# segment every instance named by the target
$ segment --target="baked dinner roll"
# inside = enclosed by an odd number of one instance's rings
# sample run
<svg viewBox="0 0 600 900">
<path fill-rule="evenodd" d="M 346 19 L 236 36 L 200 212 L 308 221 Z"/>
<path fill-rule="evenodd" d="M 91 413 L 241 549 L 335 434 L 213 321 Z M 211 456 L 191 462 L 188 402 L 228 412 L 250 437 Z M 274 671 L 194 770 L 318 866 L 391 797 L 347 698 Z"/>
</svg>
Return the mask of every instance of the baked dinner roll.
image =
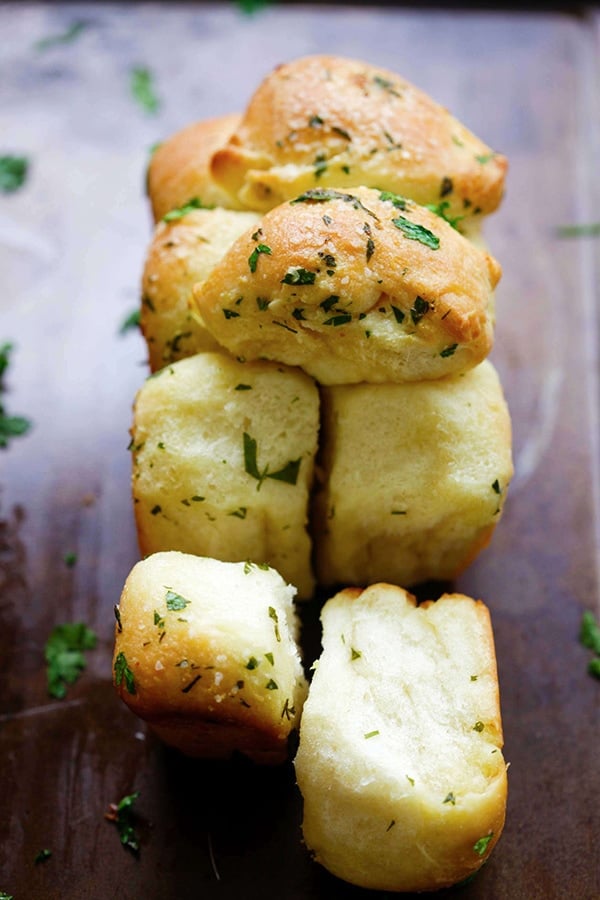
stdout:
<svg viewBox="0 0 600 900">
<path fill-rule="evenodd" d="M 314 383 L 301 372 L 266 362 L 244 364 L 223 354 L 205 352 L 165 367 L 146 381 L 136 397 L 131 444 L 133 456 L 133 493 L 140 550 L 143 556 L 162 550 L 178 550 L 228 561 L 251 560 L 272 565 L 306 598 L 312 594 L 311 544 L 306 528 L 319 420 L 319 397 Z"/>
<path fill-rule="evenodd" d="M 241 201 L 246 207 L 265 211 L 311 188 L 333 186 L 348 189 L 361 184 L 401 194 L 423 204 L 448 203 L 447 210 L 453 216 L 475 216 L 492 212 L 502 199 L 507 160 L 484 144 L 434 100 L 395 73 L 359 60 L 320 55 L 301 58 L 278 67 L 258 87 L 230 140 L 214 153 L 210 169 L 215 179 L 227 190 L 232 202 Z"/>
<path fill-rule="evenodd" d="M 434 381 L 401 385 L 360 385 L 329 387 L 322 390 L 321 458 L 319 468 L 323 478 L 315 496 L 312 533 L 315 546 L 317 579 L 322 584 L 364 585 L 382 580 L 409 586 L 427 580 L 454 579 L 488 542 L 500 517 L 512 471 L 510 418 L 497 373 L 488 360 L 466 373 Z"/>
<path fill-rule="evenodd" d="M 217 206 L 236 209 L 244 208 L 215 182 L 210 172 L 210 163 L 212 155 L 217 149 L 224 145 L 239 123 L 239 115 L 233 114 L 205 120 L 189 125 L 159 144 L 153 153 L 149 164 L 147 176 L 147 191 L 156 223 L 172 210 L 184 206 L 194 197 L 205 206 Z"/>
<path fill-rule="evenodd" d="M 203 282 L 194 287 L 194 300 L 199 317 L 218 342 L 235 355 L 250 359 L 262 357 L 301 367 L 323 384 L 415 381 L 440 377 L 475 366 L 490 352 L 493 336 L 493 290 L 500 277 L 500 265 L 488 254 L 480 250 L 434 212 L 391 194 L 359 187 L 348 194 L 336 189 L 310 191 L 266 214 L 257 228 L 252 228 L 239 238 Z"/>
<path fill-rule="evenodd" d="M 115 686 L 121 698 L 133 712 L 146 721 L 164 742 L 192 756 L 224 759 L 237 750 L 259 763 L 279 763 L 287 758 L 287 738 L 298 722 L 307 689 L 296 642 L 298 629 L 293 606 L 294 587 L 288 586 L 275 570 L 252 563 L 226 563 L 176 552 L 162 552 L 149 557 L 134 567 L 125 583 L 117 613 L 113 667 Z"/>
<path fill-rule="evenodd" d="M 322 865 L 339 878 L 369 889 L 391 891 L 427 891 L 449 886 L 472 874 L 486 861 L 503 828 L 507 790 L 494 645 L 488 610 L 483 603 L 456 593 L 416 606 L 415 598 L 398 587 L 378 583 L 363 591 L 348 588 L 326 603 L 322 611 L 323 648 L 303 711 L 298 752 L 295 762 L 297 781 L 304 800 L 303 836 L 307 846 Z"/>
<path fill-rule="evenodd" d="M 194 284 L 203 282 L 216 264 L 239 236 L 259 220 L 259 214 L 221 209 L 198 209 L 172 221 L 158 223 L 148 251 L 142 281 L 142 296 L 140 324 L 147 343 L 151 370 L 155 371 L 166 364 L 201 351 L 220 349 L 218 343 L 190 312 L 189 305 Z"/>
</svg>

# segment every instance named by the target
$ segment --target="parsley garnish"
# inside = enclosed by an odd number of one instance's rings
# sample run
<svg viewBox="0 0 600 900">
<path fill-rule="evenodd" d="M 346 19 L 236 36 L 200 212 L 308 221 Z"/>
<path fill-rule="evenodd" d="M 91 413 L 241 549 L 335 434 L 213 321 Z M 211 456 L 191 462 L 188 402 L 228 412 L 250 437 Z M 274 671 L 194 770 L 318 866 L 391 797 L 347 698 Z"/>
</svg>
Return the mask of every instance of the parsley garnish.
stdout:
<svg viewBox="0 0 600 900">
<path fill-rule="evenodd" d="M 391 202 L 394 207 L 403 211 L 406 210 L 408 204 L 406 199 L 394 193 L 387 191 L 381 191 L 379 197 L 379 199 L 384 202 Z"/>
<path fill-rule="evenodd" d="M 493 836 L 493 832 L 490 832 L 489 834 L 479 839 L 473 846 L 473 851 L 480 856 L 484 855 Z"/>
<path fill-rule="evenodd" d="M 135 817 L 132 808 L 134 803 L 140 795 L 139 790 L 129 795 L 124 796 L 117 804 L 110 804 L 109 813 L 105 814 L 105 818 L 109 821 L 114 822 L 117 827 L 119 833 L 121 844 L 136 854 L 139 852 L 139 839 L 135 831 L 133 823 Z"/>
<path fill-rule="evenodd" d="M 71 43 L 90 25 L 85 21 L 74 21 L 64 32 L 41 39 L 34 44 L 34 48 L 38 51 L 43 51 L 55 46 Z"/>
<path fill-rule="evenodd" d="M 0 900 L 14 900 L 14 896 L 7 893 L 3 891 L 0 891 Z"/>
<path fill-rule="evenodd" d="M 499 481 L 497 478 L 492 484 L 492 488 L 497 495 L 501 494 L 501 490 L 500 486 Z"/>
<path fill-rule="evenodd" d="M 260 665 L 260 661 L 255 658 L 257 657 L 251 656 L 248 661 L 245 667 L 246 669 L 251 670 L 255 669 L 256 668 Z"/>
<path fill-rule="evenodd" d="M 138 328 L 140 324 L 140 313 L 139 309 L 134 310 L 125 317 L 119 329 L 119 334 L 124 334 L 130 330 Z"/>
<path fill-rule="evenodd" d="M 124 653 L 120 651 L 115 659 L 114 668 L 115 683 L 118 688 L 124 682 L 127 692 L 132 695 L 136 694 L 136 688 L 133 674 L 128 664 Z"/>
<path fill-rule="evenodd" d="M 485 164 L 495 157 L 495 152 L 489 152 L 491 153 L 480 155 L 475 155 L 475 160 L 481 164 Z"/>
<path fill-rule="evenodd" d="M 455 352 L 459 344 L 455 343 L 450 345 L 441 351 L 440 354 L 441 357 L 446 358 L 451 357 Z"/>
<path fill-rule="evenodd" d="M 255 248 L 248 259 L 249 268 L 252 273 L 256 272 L 258 260 L 260 254 L 264 254 L 271 255 L 272 251 L 270 247 L 266 245 L 261 243 Z"/>
<path fill-rule="evenodd" d="M 35 857 L 34 862 L 36 865 L 43 862 L 47 861 L 52 855 L 52 850 L 44 848 L 37 853 Z"/>
<path fill-rule="evenodd" d="M 442 179 L 440 190 L 440 197 L 442 198 L 453 192 L 453 182 L 451 178 L 445 175 Z"/>
<path fill-rule="evenodd" d="M 167 592 L 165 596 L 167 609 L 170 611 L 177 611 L 185 609 L 192 602 L 179 594 L 173 591 L 169 588 L 167 588 Z"/>
<path fill-rule="evenodd" d="M 417 296 L 410 312 L 413 323 L 416 325 L 427 312 L 430 308 L 429 302 L 420 296 Z"/>
<path fill-rule="evenodd" d="M 281 637 L 279 629 L 278 616 L 276 611 L 274 607 L 270 606 L 269 605 L 268 610 L 269 617 L 274 621 L 274 631 L 277 642 L 281 642 Z"/>
<path fill-rule="evenodd" d="M 149 114 L 155 114 L 161 105 L 155 91 L 152 71 L 146 67 L 137 66 L 133 68 L 130 73 L 130 87 L 132 95 L 139 105 Z"/>
<path fill-rule="evenodd" d="M 408 239 L 418 241 L 433 250 L 438 250 L 441 240 L 428 229 L 401 216 L 392 220 L 394 225 L 400 229 Z"/>
<path fill-rule="evenodd" d="M 290 704 L 289 698 L 286 699 L 281 715 L 281 719 L 285 716 L 288 721 L 294 716 L 296 711 L 294 706 Z"/>
<path fill-rule="evenodd" d="M 265 686 L 267 690 L 277 690 L 279 689 L 277 683 L 272 679 L 270 679 Z"/>
<path fill-rule="evenodd" d="M 67 685 L 74 684 L 87 664 L 84 655 L 84 651 L 94 649 L 97 642 L 96 634 L 83 623 L 66 623 L 54 627 L 45 646 L 45 658 L 47 665 L 47 678 L 49 695 L 58 699 L 64 698 L 67 690 Z"/>
<path fill-rule="evenodd" d="M 297 483 L 297 479 L 301 462 L 301 458 L 289 461 L 281 469 L 274 472 L 269 472 L 269 464 L 260 472 L 257 461 L 257 441 L 244 431 L 243 436 L 243 442 L 244 462 L 245 472 L 258 481 L 257 490 L 259 490 L 264 480 L 268 478 L 285 482 L 294 485 Z"/>
<path fill-rule="evenodd" d="M 66 566 L 70 568 L 74 567 L 77 561 L 77 554 L 71 551 L 69 551 L 63 556 L 63 560 Z"/>
<path fill-rule="evenodd" d="M 456 803 L 456 799 L 453 793 L 454 792 L 449 792 L 443 801 L 444 804 L 449 803 L 453 805 L 457 804 Z"/>
<path fill-rule="evenodd" d="M 310 285 L 314 284 L 316 277 L 316 273 L 307 270 L 301 267 L 295 267 L 289 269 L 281 282 L 282 284 L 297 285 Z"/>
<path fill-rule="evenodd" d="M 214 207 L 204 205 L 198 196 L 193 197 L 180 207 L 175 208 L 166 213 L 163 217 L 163 221 L 168 223 L 182 218 L 189 213 L 198 209 L 210 209 Z"/>
<path fill-rule="evenodd" d="M 10 416 L 6 415 L 3 405 L 0 401 L 0 448 L 7 448 L 9 438 L 25 434 L 29 429 L 31 424 L 29 420 L 20 416 Z M 9 341 L 0 346 L 0 391 L 3 390 L 2 378 L 9 364 L 9 356 L 14 346 Z"/>
<path fill-rule="evenodd" d="M 241 383 L 239 383 L 239 384 L 235 386 L 234 390 L 238 391 L 242 391 L 251 390 L 252 386 L 247 384 Z"/>
<path fill-rule="evenodd" d="M 353 647 L 351 649 L 351 661 L 353 661 L 361 657 L 362 656 L 362 652 L 357 650 Z"/>
<path fill-rule="evenodd" d="M 372 211 L 365 207 L 362 203 L 356 196 L 332 189 L 320 188 L 309 189 L 290 202 L 290 206 L 302 202 L 324 202 L 338 199 L 351 204 L 357 210 L 361 209 L 371 216 L 377 219 L 377 217 Z"/>
<path fill-rule="evenodd" d="M 398 97 L 402 95 L 397 91 L 393 82 L 379 75 L 375 75 L 373 78 L 373 82 L 378 86 L 392 95 Z"/>
<path fill-rule="evenodd" d="M 481 733 L 484 729 L 484 723 L 481 721 L 477 721 L 474 726 L 472 730 L 474 730 L 479 733 Z"/>
<path fill-rule="evenodd" d="M 25 182 L 27 176 L 28 166 L 28 159 L 22 156 L 8 155 L 0 156 L 0 191 L 4 193 L 11 193 L 17 191 Z"/>
<path fill-rule="evenodd" d="M 348 313 L 342 313 L 332 317 L 324 321 L 322 325 L 338 327 L 350 323 L 352 319 L 352 315 Z"/>
<path fill-rule="evenodd" d="M 449 201 L 442 201 L 436 204 L 426 204 L 426 208 L 444 220 L 453 228 L 457 230 L 457 223 L 465 217 L 461 216 L 452 217 L 448 216 L 446 211 L 451 207 Z"/>
<path fill-rule="evenodd" d="M 380 734 L 379 730 L 374 730 L 372 731 L 364 734 L 364 739 L 369 739 Z"/>
<path fill-rule="evenodd" d="M 588 671 L 590 675 L 600 679 L 600 627 L 591 611 L 587 610 L 582 614 L 579 636 L 580 643 L 585 647 L 593 651 L 595 655 L 590 661 L 588 665 Z"/>
<path fill-rule="evenodd" d="M 395 319 L 398 324 L 400 324 L 404 321 L 405 317 L 405 313 L 397 307 L 392 305 L 391 308 Z"/>
</svg>

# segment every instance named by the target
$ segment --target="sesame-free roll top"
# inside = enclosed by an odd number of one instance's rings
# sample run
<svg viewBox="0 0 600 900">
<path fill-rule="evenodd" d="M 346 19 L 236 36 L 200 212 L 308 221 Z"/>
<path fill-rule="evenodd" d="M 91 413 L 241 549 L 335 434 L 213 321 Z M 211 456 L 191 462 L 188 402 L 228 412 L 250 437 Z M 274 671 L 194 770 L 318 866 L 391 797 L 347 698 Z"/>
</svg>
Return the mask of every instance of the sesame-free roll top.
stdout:
<svg viewBox="0 0 600 900">
<path fill-rule="evenodd" d="M 213 155 L 211 170 L 215 180 L 235 199 L 252 209 L 266 210 L 313 187 L 369 185 L 408 196 L 422 204 L 445 202 L 453 216 L 476 217 L 492 212 L 501 201 L 507 164 L 505 157 L 493 151 L 432 98 L 395 73 L 362 61 L 329 55 L 303 57 L 276 68 L 257 88 L 230 140 Z"/>
<path fill-rule="evenodd" d="M 234 355 L 246 359 L 266 358 L 301 367 L 322 384 L 413 381 L 436 378 L 471 368 L 488 355 L 493 342 L 493 291 L 502 271 L 494 258 L 473 245 L 440 215 L 392 193 L 362 187 L 348 193 L 338 189 L 312 189 L 268 212 L 256 228 L 251 227 L 233 245 L 203 283 L 194 286 L 195 309 L 214 338 Z"/>
</svg>

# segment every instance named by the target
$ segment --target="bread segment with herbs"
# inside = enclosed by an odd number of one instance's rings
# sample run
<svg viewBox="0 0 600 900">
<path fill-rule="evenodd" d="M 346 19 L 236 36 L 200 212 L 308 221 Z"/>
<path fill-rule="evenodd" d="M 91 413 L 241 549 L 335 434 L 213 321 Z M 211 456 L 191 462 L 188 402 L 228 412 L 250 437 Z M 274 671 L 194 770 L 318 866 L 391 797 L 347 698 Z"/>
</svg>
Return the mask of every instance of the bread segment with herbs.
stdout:
<svg viewBox="0 0 600 900">
<path fill-rule="evenodd" d="M 298 627 L 293 604 L 294 591 L 274 569 L 250 562 L 226 563 L 175 552 L 158 553 L 136 564 L 127 578 L 118 607 L 112 677 L 120 697 L 133 712 L 146 721 L 164 742 L 191 756 L 218 759 L 240 752 L 260 764 L 278 764 L 288 757 L 288 737 L 298 723 L 307 688 L 297 645 Z"/>
<path fill-rule="evenodd" d="M 304 800 L 303 837 L 314 858 L 333 874 L 358 886 L 383 891 L 430 891 L 449 886 L 469 877 L 487 860 L 504 826 L 507 787 L 494 646 L 489 614 L 484 604 L 459 594 L 443 595 L 437 602 L 421 604 L 399 587 L 379 583 L 364 590 L 346 589 L 327 602 L 322 610 L 323 652 L 317 664 L 302 718 L 299 747 L 295 762 L 297 781 Z"/>
<path fill-rule="evenodd" d="M 203 323 L 219 343 L 235 355 L 250 359 L 263 357 L 301 367 L 323 384 L 413 381 L 436 378 L 475 366 L 490 352 L 493 336 L 493 290 L 500 276 L 500 265 L 488 254 L 478 249 L 438 214 L 388 192 L 359 187 L 348 194 L 338 189 L 313 189 L 267 213 L 258 225 L 240 237 L 203 282 L 194 286 L 195 307 Z"/>
<path fill-rule="evenodd" d="M 364 585 L 381 580 L 408 586 L 427 580 L 448 580 L 457 577 L 488 543 L 499 520 L 513 472 L 510 419 L 499 378 L 491 363 L 487 360 L 468 372 L 433 381 L 405 384 L 335 386 L 322 389 L 319 479 L 315 493 L 312 522 L 318 583 Z"/>
<path fill-rule="evenodd" d="M 301 57 L 278 67 L 260 83 L 228 142 L 212 156 L 211 173 L 233 202 L 238 201 L 249 209 L 267 210 L 315 186 L 347 188 L 363 185 L 397 193 L 423 204 L 445 203 L 451 216 L 477 217 L 494 211 L 502 198 L 507 162 L 429 96 L 393 72 L 363 61 L 328 55 Z"/>
<path fill-rule="evenodd" d="M 140 551 L 144 555 L 166 550 L 176 550 L 228 561 L 252 560 L 274 566 L 305 598 L 313 594 L 314 582 L 311 566 L 311 542 L 307 531 L 309 493 L 312 481 L 319 420 L 319 400 L 316 386 L 304 373 L 268 362 L 242 363 L 224 354 L 204 352 L 166 367 L 145 381 L 136 398 L 130 446 L 133 458 L 132 488 Z"/>
</svg>

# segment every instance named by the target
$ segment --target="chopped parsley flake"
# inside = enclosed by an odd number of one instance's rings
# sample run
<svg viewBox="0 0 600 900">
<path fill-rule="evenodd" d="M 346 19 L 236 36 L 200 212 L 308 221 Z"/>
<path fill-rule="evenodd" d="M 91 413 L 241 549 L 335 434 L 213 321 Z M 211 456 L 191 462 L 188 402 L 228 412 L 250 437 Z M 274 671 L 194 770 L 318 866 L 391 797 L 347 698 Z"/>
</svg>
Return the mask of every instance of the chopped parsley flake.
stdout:
<svg viewBox="0 0 600 900">
<path fill-rule="evenodd" d="M 481 164 L 486 164 L 495 157 L 495 152 L 489 152 L 491 153 L 480 155 L 475 155 L 475 160 Z"/>
<path fill-rule="evenodd" d="M 407 209 L 408 201 L 404 198 L 392 192 L 386 191 L 382 191 L 379 195 L 379 199 L 384 202 L 391 202 L 394 207 L 403 211 Z"/>
<path fill-rule="evenodd" d="M 400 97 L 401 95 L 392 81 L 379 75 L 375 75 L 373 78 L 373 82 L 378 86 L 393 96 Z"/>
<path fill-rule="evenodd" d="M 465 216 L 458 216 L 452 217 L 448 216 L 446 211 L 450 208 L 450 203 L 447 201 L 442 201 L 436 204 L 426 204 L 426 208 L 444 220 L 452 227 L 456 229 L 458 224 Z"/>
<path fill-rule="evenodd" d="M 281 637 L 279 629 L 278 616 L 276 611 L 273 606 L 269 606 L 268 611 L 269 616 L 274 622 L 274 631 L 277 642 L 281 642 Z"/>
<path fill-rule="evenodd" d="M 490 832 L 489 834 L 481 838 L 473 845 L 473 851 L 482 857 L 485 853 L 493 836 L 493 832 Z"/>
<path fill-rule="evenodd" d="M 119 334 L 124 334 L 131 330 L 139 327 L 140 323 L 140 310 L 136 309 L 129 313 L 123 320 L 119 330 Z"/>
<path fill-rule="evenodd" d="M 473 728 L 476 732 L 481 733 L 484 729 L 484 723 L 481 721 L 477 721 L 473 727 Z"/>
<path fill-rule="evenodd" d="M 277 683 L 272 679 L 270 679 L 265 686 L 267 690 L 277 690 L 279 689 Z"/>
<path fill-rule="evenodd" d="M 440 197 L 442 198 L 452 193 L 453 191 L 453 182 L 451 178 L 445 175 L 442 179 L 440 190 Z"/>
<path fill-rule="evenodd" d="M 600 679 L 600 628 L 592 612 L 587 609 L 582 616 L 579 634 L 580 643 L 585 647 L 593 651 L 595 655 L 590 661 L 588 665 L 588 673 L 594 677 Z"/>
<path fill-rule="evenodd" d="M 173 591 L 169 587 L 165 596 L 167 609 L 170 611 L 177 611 L 185 609 L 192 602 L 179 594 Z"/>
<path fill-rule="evenodd" d="M 265 244 L 260 243 L 253 251 L 248 259 L 248 264 L 251 272 L 254 273 L 256 272 L 258 263 L 259 256 L 262 254 L 271 255 L 273 250 Z"/>
<path fill-rule="evenodd" d="M 119 652 L 115 659 L 114 667 L 115 685 L 119 688 L 123 682 L 128 693 L 132 695 L 136 694 L 136 688 L 133 673 L 128 664 L 124 652 Z"/>
<path fill-rule="evenodd" d="M 296 711 L 294 706 L 290 704 L 289 698 L 286 699 L 281 715 L 281 719 L 285 716 L 288 721 L 294 716 Z"/>
<path fill-rule="evenodd" d="M 167 223 L 181 219 L 189 213 L 195 210 L 202 209 L 210 209 L 214 207 L 205 206 L 202 202 L 198 196 L 193 197 L 180 207 L 175 208 L 166 213 L 162 220 Z"/>
<path fill-rule="evenodd" d="M 239 508 L 229 513 L 227 515 L 239 518 L 243 520 L 246 518 L 247 512 L 247 507 L 239 507 Z"/>
<path fill-rule="evenodd" d="M 316 277 L 316 273 L 307 270 L 301 267 L 296 267 L 288 270 L 281 282 L 282 284 L 297 285 L 310 285 L 314 284 Z"/>
<path fill-rule="evenodd" d="M 451 803 L 449 804 L 454 805 L 456 804 L 456 800 L 455 795 L 451 792 L 449 792 L 443 801 L 444 804 Z"/>
<path fill-rule="evenodd" d="M 374 730 L 364 734 L 364 739 L 369 739 L 380 734 L 379 730 Z"/>
<path fill-rule="evenodd" d="M 45 658 L 47 665 L 47 672 L 48 694 L 58 699 L 62 699 L 66 696 L 67 686 L 75 683 L 87 664 L 83 651 L 95 649 L 97 642 L 97 638 L 94 632 L 83 623 L 66 623 L 54 627 L 45 646 Z"/>
<path fill-rule="evenodd" d="M 320 188 L 314 188 L 306 191 L 290 202 L 291 205 L 303 202 L 323 202 L 335 200 L 339 200 L 350 203 L 353 208 L 358 210 L 361 209 L 369 215 L 376 219 L 378 218 L 373 212 L 364 206 L 360 200 L 356 196 L 332 189 Z M 331 224 L 331 220 L 325 223 L 326 224 Z"/>
<path fill-rule="evenodd" d="M 181 692 L 185 694 L 189 693 L 202 677 L 202 675 L 198 674 L 183 688 Z"/>
<path fill-rule="evenodd" d="M 52 35 L 37 41 L 34 45 L 34 49 L 39 52 L 61 45 L 71 43 L 76 40 L 85 29 L 89 27 L 89 23 L 85 21 L 80 20 L 72 23 L 67 29 L 60 33 Z"/>
<path fill-rule="evenodd" d="M 411 317 L 414 324 L 416 325 L 430 309 L 430 305 L 428 301 L 417 295 L 413 306 L 410 311 Z"/>
<path fill-rule="evenodd" d="M 252 385 L 242 383 L 237 384 L 234 389 L 237 391 L 245 391 L 250 390 L 252 389 Z"/>
<path fill-rule="evenodd" d="M 338 327 L 350 323 L 352 320 L 352 315 L 348 313 L 342 313 L 332 317 L 324 321 L 323 325 L 327 326 L 331 326 Z"/>
<path fill-rule="evenodd" d="M 77 561 L 77 554 L 71 551 L 68 552 L 63 555 L 63 561 L 68 568 L 73 568 Z"/>
<path fill-rule="evenodd" d="M 391 308 L 395 319 L 398 324 L 401 324 L 405 318 L 405 314 L 402 310 L 397 307 L 392 305 Z"/>
<path fill-rule="evenodd" d="M 149 114 L 154 114 L 158 112 L 160 106 L 160 102 L 155 91 L 153 75 L 150 69 L 146 67 L 139 66 L 133 68 L 130 73 L 130 86 L 132 95 L 139 105 Z"/>
<path fill-rule="evenodd" d="M 272 666 L 274 665 L 274 658 L 273 654 L 274 653 L 268 652 L 264 654 L 266 659 L 267 659 Z"/>
<path fill-rule="evenodd" d="M 459 344 L 455 343 L 445 348 L 440 352 L 440 356 L 444 358 L 451 357 L 455 352 Z"/>
<path fill-rule="evenodd" d="M 133 805 L 140 795 L 139 790 L 129 795 L 123 797 L 118 804 L 110 804 L 109 811 L 105 816 L 107 820 L 113 822 L 117 827 L 120 839 L 122 845 L 130 850 L 136 855 L 139 851 L 139 839 L 135 831 L 134 824 L 134 820 Z"/>
<path fill-rule="evenodd" d="M 418 241 L 433 250 L 437 250 L 440 245 L 440 239 L 428 229 L 401 216 L 392 220 L 394 225 L 401 230 L 407 239 Z"/>
<path fill-rule="evenodd" d="M 23 435 L 28 431 L 31 425 L 29 420 L 20 416 L 10 416 L 6 414 L 3 404 L 0 401 L 0 448 L 6 448 L 10 438 Z M 1 381 L 9 363 L 9 357 L 13 347 L 12 343 L 6 341 L 0 348 L 0 393 L 5 388 Z"/>
<path fill-rule="evenodd" d="M 495 493 L 499 495 L 501 492 L 500 484 L 498 479 L 496 479 L 492 484 L 492 488 Z"/>
<path fill-rule="evenodd" d="M 261 472 L 258 467 L 257 456 L 257 441 L 244 431 L 243 438 L 244 465 L 246 473 L 258 481 L 257 490 L 259 490 L 264 480 L 267 478 L 284 482 L 292 485 L 296 485 L 301 462 L 301 457 L 295 460 L 291 460 L 280 469 L 273 472 L 269 471 L 269 463 Z"/>
<path fill-rule="evenodd" d="M 351 650 L 351 661 L 353 661 L 361 657 L 362 656 L 362 652 L 352 647 Z"/>
<path fill-rule="evenodd" d="M 257 657 L 251 656 L 246 664 L 245 668 L 249 670 L 252 670 L 256 668 L 260 665 L 260 661 L 255 658 Z"/>
<path fill-rule="evenodd" d="M 27 177 L 29 162 L 27 158 L 23 156 L 9 155 L 0 156 L 0 192 L 5 193 L 13 193 L 23 186 Z"/>
<path fill-rule="evenodd" d="M 36 855 L 34 861 L 36 865 L 43 862 L 47 861 L 52 855 L 52 851 L 49 849 L 41 849 Z"/>
</svg>

